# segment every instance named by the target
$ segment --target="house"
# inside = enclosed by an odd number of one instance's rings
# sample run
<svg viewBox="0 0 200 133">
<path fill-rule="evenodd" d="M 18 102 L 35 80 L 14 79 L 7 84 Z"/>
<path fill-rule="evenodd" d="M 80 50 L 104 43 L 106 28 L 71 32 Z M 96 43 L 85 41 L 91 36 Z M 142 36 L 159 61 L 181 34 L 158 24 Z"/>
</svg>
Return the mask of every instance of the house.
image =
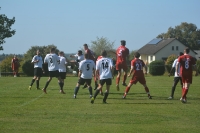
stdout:
<svg viewBox="0 0 200 133">
<path fill-rule="evenodd" d="M 165 61 L 168 57 L 168 56 L 173 55 L 171 54 L 177 55 L 181 52 L 183 52 L 186 47 L 185 45 L 180 42 L 180 41 L 175 38 L 172 38 L 164 39 L 157 38 L 152 40 L 137 51 L 141 54 L 141 56 L 140 58 L 149 64 L 150 63 L 153 61 L 157 60 L 161 60 Z M 192 49 L 189 54 L 194 57 L 196 56 L 196 51 L 195 53 Z"/>
</svg>

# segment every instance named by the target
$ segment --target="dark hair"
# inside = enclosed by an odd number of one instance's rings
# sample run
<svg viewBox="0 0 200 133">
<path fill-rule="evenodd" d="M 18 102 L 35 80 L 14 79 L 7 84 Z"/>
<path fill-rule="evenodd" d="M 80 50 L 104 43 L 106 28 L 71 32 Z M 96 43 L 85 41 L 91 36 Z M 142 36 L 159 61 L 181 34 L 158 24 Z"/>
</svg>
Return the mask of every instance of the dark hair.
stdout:
<svg viewBox="0 0 200 133">
<path fill-rule="evenodd" d="M 107 57 L 107 53 L 106 50 L 103 50 L 101 53 L 101 55 L 105 57 L 106 55 Z"/>
<path fill-rule="evenodd" d="M 55 52 L 55 48 L 52 48 L 51 47 L 50 52 Z"/>
<path fill-rule="evenodd" d="M 190 49 L 187 47 L 186 46 L 185 51 L 187 54 L 190 52 Z"/>
<path fill-rule="evenodd" d="M 121 45 L 125 46 L 126 45 L 126 41 L 125 40 L 121 40 Z"/>
<path fill-rule="evenodd" d="M 179 56 L 182 56 L 183 54 L 183 52 L 181 52 L 180 51 Z"/>
<path fill-rule="evenodd" d="M 82 51 L 80 50 L 78 50 L 78 53 L 82 55 Z"/>
<path fill-rule="evenodd" d="M 135 52 L 134 55 L 137 59 L 138 58 L 140 57 L 140 54 L 137 52 Z"/>
<path fill-rule="evenodd" d="M 86 46 L 89 47 L 87 46 L 89 45 L 85 44 L 82 46 Z"/>
<path fill-rule="evenodd" d="M 64 52 L 62 51 L 60 51 L 59 54 L 64 54 Z"/>
</svg>

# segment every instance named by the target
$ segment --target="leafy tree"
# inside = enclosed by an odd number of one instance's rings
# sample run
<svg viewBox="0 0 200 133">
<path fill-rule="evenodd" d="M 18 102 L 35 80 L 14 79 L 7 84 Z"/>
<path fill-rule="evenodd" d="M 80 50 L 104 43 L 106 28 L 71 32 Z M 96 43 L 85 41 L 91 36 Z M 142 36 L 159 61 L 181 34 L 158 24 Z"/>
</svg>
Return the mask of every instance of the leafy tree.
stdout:
<svg viewBox="0 0 200 133">
<path fill-rule="evenodd" d="M 13 19 L 6 18 L 8 17 L 4 14 L 0 14 L 0 50 L 3 50 L 3 46 L 2 46 L 5 41 L 4 39 L 7 38 L 12 37 L 15 33 L 16 31 L 15 30 L 11 30 L 11 26 L 15 23 L 15 17 L 11 18 Z"/>
<path fill-rule="evenodd" d="M 166 68 L 168 72 L 169 73 L 172 67 L 172 65 L 174 61 L 177 57 L 178 56 L 173 54 L 171 55 L 167 58 L 167 59 L 165 63 Z M 172 72 L 174 73 L 174 69 Z"/>
<path fill-rule="evenodd" d="M 200 29 L 198 29 L 196 25 L 191 23 L 183 22 L 180 25 L 176 26 L 174 27 L 176 28 L 169 27 L 167 32 L 166 33 L 162 33 L 157 36 L 157 38 L 176 38 L 185 45 L 191 48 L 196 50 L 200 50 L 200 46 L 199 42 L 200 38 Z"/>
<path fill-rule="evenodd" d="M 115 42 L 110 42 L 107 38 L 103 37 L 99 38 L 98 36 L 97 39 L 98 40 L 92 41 L 90 42 L 92 43 L 90 47 L 92 51 L 94 51 L 97 57 L 98 56 L 100 55 L 102 50 L 113 51 L 114 47 L 113 49 L 114 43 Z M 112 54 L 112 52 L 109 53 Z"/>
</svg>

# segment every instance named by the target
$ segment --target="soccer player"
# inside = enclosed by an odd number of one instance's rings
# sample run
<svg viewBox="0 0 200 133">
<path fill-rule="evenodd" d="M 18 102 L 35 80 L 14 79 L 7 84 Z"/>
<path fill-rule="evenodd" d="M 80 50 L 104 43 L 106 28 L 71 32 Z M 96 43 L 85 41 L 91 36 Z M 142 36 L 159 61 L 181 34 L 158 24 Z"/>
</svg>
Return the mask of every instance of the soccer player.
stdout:
<svg viewBox="0 0 200 133">
<path fill-rule="evenodd" d="M 182 87 L 183 85 L 182 80 L 180 75 L 177 75 L 176 71 L 175 70 L 174 76 L 174 80 L 173 85 L 171 90 L 171 94 L 169 98 L 168 99 L 170 100 L 174 98 L 174 94 L 177 83 L 178 85 L 179 80 Z M 172 67 L 169 74 L 168 73 L 169 78 L 173 69 L 174 70 L 176 66 L 178 59 L 179 56 L 182 56 L 183 54 L 184 53 L 180 52 L 178 58 L 177 56 L 177 59 L 175 59 L 172 65 Z M 180 74 L 180 65 L 178 65 L 178 71 Z"/>
<path fill-rule="evenodd" d="M 64 79 L 66 79 L 66 68 L 67 62 L 65 56 L 64 58 L 64 53 L 65 52 L 61 51 L 59 53 L 60 62 L 59 60 L 59 75 L 61 79 L 62 84 L 63 82 L 62 86 L 64 86 Z M 64 93 L 64 91 L 61 91 L 61 93 Z"/>
<path fill-rule="evenodd" d="M 44 60 L 45 61 L 43 62 L 48 64 L 49 76 L 49 77 L 46 83 L 44 88 L 42 89 L 45 94 L 47 94 L 46 89 L 51 81 L 53 77 L 55 77 L 59 80 L 58 81 L 60 88 L 60 92 L 61 94 L 65 94 L 63 90 L 63 83 L 59 75 L 59 65 L 60 59 L 55 53 L 55 48 L 51 48 L 50 53 L 51 54 L 47 54 Z"/>
<path fill-rule="evenodd" d="M 118 72 L 118 74 L 116 80 L 116 87 L 119 92 L 119 85 L 121 74 L 121 70 L 125 71 L 124 72 L 124 74 L 122 84 L 123 86 L 127 86 L 125 82 L 127 78 L 127 72 L 128 68 L 127 66 L 127 62 L 129 55 L 129 49 L 125 47 L 126 43 L 126 41 L 125 40 L 121 40 L 121 46 L 117 48 L 116 53 L 117 58 L 116 59 L 116 69 Z"/>
<path fill-rule="evenodd" d="M 20 64 L 18 59 L 16 55 L 15 54 L 11 61 L 11 69 L 12 67 L 14 77 L 17 77 L 18 75 L 19 68 Z"/>
<path fill-rule="evenodd" d="M 83 60 L 84 60 L 84 56 L 81 50 L 78 50 L 78 53 L 74 55 L 70 55 L 70 57 L 75 58 L 76 58 L 76 63 L 77 67 L 79 67 L 79 63 Z M 77 76 L 79 71 L 79 70 L 75 71 L 77 72 Z M 86 87 L 87 87 L 87 86 L 86 85 Z"/>
<path fill-rule="evenodd" d="M 106 92 L 104 94 L 103 103 L 107 103 L 106 101 L 109 94 L 110 86 L 112 83 L 113 74 L 112 76 L 113 67 L 113 63 L 112 60 L 106 57 L 107 56 L 107 52 L 104 50 L 103 52 L 102 50 L 101 56 L 102 54 L 102 58 L 97 61 L 95 75 L 96 75 L 96 79 L 98 79 L 100 77 L 99 85 L 94 94 L 94 97 L 91 98 L 91 103 L 93 104 L 96 97 L 102 88 L 105 83 L 106 83 Z"/>
<path fill-rule="evenodd" d="M 40 51 L 38 50 L 37 49 L 36 54 L 32 59 L 31 63 L 35 64 L 34 65 L 34 76 L 31 82 L 29 87 L 28 88 L 30 91 L 32 87 L 32 86 L 36 79 L 36 89 L 39 90 L 40 90 L 39 86 L 39 82 L 42 75 L 43 72 L 44 74 L 43 66 L 42 68 L 43 62 L 43 60 L 40 54 Z"/>
<path fill-rule="evenodd" d="M 96 63 L 95 60 L 96 62 L 96 59 L 95 55 L 93 51 L 89 49 L 87 44 L 82 45 L 84 46 L 85 53 L 89 54 L 88 55 L 90 60 L 92 60 Z M 98 86 L 98 84 L 96 80 L 95 79 L 94 77 L 95 83 L 95 88 L 94 88 L 95 90 Z M 88 86 L 86 85 L 85 84 L 83 88 L 86 88 Z"/>
<path fill-rule="evenodd" d="M 196 72 L 195 75 L 196 77 L 198 74 L 197 69 L 195 63 L 196 65 L 196 60 L 191 56 L 189 54 L 190 51 L 189 48 L 185 48 L 184 51 L 184 55 L 180 56 L 178 59 L 176 66 L 176 73 L 182 77 L 183 86 L 182 89 L 182 98 L 181 96 L 180 100 L 182 103 L 186 103 L 187 102 L 187 98 L 186 96 L 188 92 L 190 85 L 191 83 L 192 85 L 192 80 L 193 68 L 193 66 Z M 178 67 L 180 63 L 180 72 L 178 72 Z"/>
<path fill-rule="evenodd" d="M 94 73 L 95 69 L 95 65 L 94 61 L 89 59 L 89 56 L 86 52 L 84 56 L 85 58 L 84 60 L 80 62 L 79 67 L 79 72 L 78 77 L 80 77 L 76 86 L 74 90 L 74 97 L 75 99 L 79 90 L 80 85 L 84 85 L 86 83 L 90 94 L 90 98 L 91 98 L 93 94 L 92 93 L 91 80 L 92 82 L 92 76 Z"/>
<path fill-rule="evenodd" d="M 148 98 L 151 99 L 152 99 L 151 95 L 150 94 L 148 86 L 147 88 L 145 77 L 143 72 L 143 68 L 145 65 L 143 61 L 139 59 L 140 55 L 137 51 L 134 55 L 135 57 L 131 62 L 131 68 L 129 73 L 128 76 L 129 77 L 132 73 L 133 71 L 133 75 L 128 85 L 125 90 L 125 92 L 123 96 L 123 99 L 127 97 L 126 96 L 128 93 L 132 85 L 137 83 L 138 82 L 143 85 L 145 90 L 148 95 Z"/>
</svg>

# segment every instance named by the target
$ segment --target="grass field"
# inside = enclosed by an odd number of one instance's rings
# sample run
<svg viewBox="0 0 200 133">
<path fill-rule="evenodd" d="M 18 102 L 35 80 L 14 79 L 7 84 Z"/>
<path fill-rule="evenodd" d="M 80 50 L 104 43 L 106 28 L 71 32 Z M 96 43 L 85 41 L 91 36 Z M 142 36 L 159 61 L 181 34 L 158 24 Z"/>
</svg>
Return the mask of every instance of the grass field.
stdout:
<svg viewBox="0 0 200 133">
<path fill-rule="evenodd" d="M 200 133 L 200 77 L 193 77 L 193 83 L 190 88 L 188 95 L 188 102 L 184 104 L 180 102 L 181 90 L 179 83 L 175 92 L 175 100 L 167 100 L 168 96 L 170 95 L 173 77 L 161 76 L 147 76 L 146 79 L 153 99 L 148 99 L 143 87 L 138 83 L 137 85 L 133 85 L 126 99 L 121 99 L 125 88 L 120 85 L 120 91 L 116 91 L 115 86 L 115 80 L 114 80 L 107 100 L 108 104 L 102 104 L 103 97 L 99 94 L 97 97 L 94 104 L 90 104 L 89 94 L 88 90 L 80 88 L 77 99 L 73 99 L 73 91 L 78 78 L 76 77 L 66 77 L 64 90 L 67 94 L 60 94 L 58 84 L 54 78 L 47 89 L 47 94 L 43 94 L 42 90 L 35 90 L 35 83 L 30 91 L 28 89 L 32 77 L 21 77 L 17 78 L 11 77 L 0 77 L 0 133 L 78 133 Z M 47 77 L 43 77 L 40 83 L 41 89 L 45 84 Z M 129 79 L 128 77 L 127 82 L 128 84 Z"/>
</svg>

